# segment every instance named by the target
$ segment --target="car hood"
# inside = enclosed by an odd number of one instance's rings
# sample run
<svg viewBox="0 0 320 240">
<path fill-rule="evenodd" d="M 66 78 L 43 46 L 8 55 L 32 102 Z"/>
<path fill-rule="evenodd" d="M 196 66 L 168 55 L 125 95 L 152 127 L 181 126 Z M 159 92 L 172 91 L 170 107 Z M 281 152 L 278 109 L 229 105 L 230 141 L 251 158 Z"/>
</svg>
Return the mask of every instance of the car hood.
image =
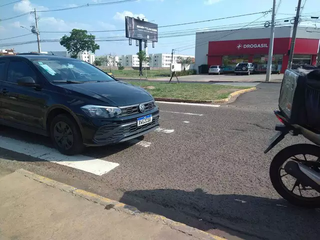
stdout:
<svg viewBox="0 0 320 240">
<path fill-rule="evenodd" d="M 137 104 L 145 102 L 152 101 L 153 97 L 149 93 L 143 89 L 123 82 L 115 81 L 110 82 L 94 82 L 92 83 L 88 82 L 80 84 L 59 84 L 59 87 L 66 89 L 100 100 L 112 105 L 117 106 L 125 106 Z"/>
</svg>

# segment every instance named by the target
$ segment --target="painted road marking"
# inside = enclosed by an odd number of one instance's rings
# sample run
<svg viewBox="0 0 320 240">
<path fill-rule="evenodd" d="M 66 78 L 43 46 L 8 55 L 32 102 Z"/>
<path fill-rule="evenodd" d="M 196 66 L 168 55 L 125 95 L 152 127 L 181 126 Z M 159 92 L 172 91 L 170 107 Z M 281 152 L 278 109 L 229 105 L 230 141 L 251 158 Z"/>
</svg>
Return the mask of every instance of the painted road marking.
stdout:
<svg viewBox="0 0 320 240">
<path fill-rule="evenodd" d="M 174 132 L 176 130 L 172 129 L 168 129 L 160 128 L 161 127 L 158 128 L 154 131 L 159 132 L 168 133 L 169 134 Z"/>
<path fill-rule="evenodd" d="M 170 113 L 177 114 L 189 115 L 194 116 L 203 116 L 203 114 L 194 113 L 182 112 L 168 111 L 160 110 L 160 112 Z"/>
<path fill-rule="evenodd" d="M 187 124 L 191 122 L 189 121 L 182 121 Z"/>
<path fill-rule="evenodd" d="M 191 103 L 175 102 L 169 102 L 159 101 L 155 101 L 158 103 L 168 104 L 179 105 L 195 106 L 208 107 L 216 107 L 214 108 L 220 107 L 220 105 L 206 104 Z"/>
<path fill-rule="evenodd" d="M 71 156 L 67 156 L 62 154 L 55 149 L 51 148 L 41 145 L 29 143 L 22 141 L 6 137 L 0 136 L 0 147 L 5 149 L 27 155 L 33 157 L 48 161 L 54 163 L 73 168 L 87 172 L 100 176 L 109 172 L 120 165 L 118 163 L 110 162 L 82 155 Z"/>
<path fill-rule="evenodd" d="M 151 146 L 151 142 L 144 141 L 142 140 L 143 141 L 136 139 L 132 139 L 134 140 L 129 141 L 136 145 L 138 145 L 144 147 L 150 147 Z"/>
</svg>

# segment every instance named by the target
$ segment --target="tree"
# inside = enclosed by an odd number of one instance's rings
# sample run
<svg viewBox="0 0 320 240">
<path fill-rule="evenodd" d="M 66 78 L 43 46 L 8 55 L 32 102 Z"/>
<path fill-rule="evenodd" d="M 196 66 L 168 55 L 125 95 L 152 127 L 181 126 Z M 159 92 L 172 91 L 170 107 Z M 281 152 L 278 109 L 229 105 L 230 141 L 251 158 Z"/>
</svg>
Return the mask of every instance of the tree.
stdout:
<svg viewBox="0 0 320 240">
<path fill-rule="evenodd" d="M 101 47 L 99 45 L 95 43 L 95 36 L 90 34 L 88 34 L 86 30 L 77 29 L 73 29 L 71 32 L 70 36 L 64 35 L 60 40 L 60 44 L 66 48 L 69 53 L 70 53 L 72 58 L 77 58 L 78 54 L 83 51 L 90 51 L 93 53 Z"/>
<path fill-rule="evenodd" d="M 145 51 L 140 51 L 137 53 L 139 61 L 143 63 L 148 63 L 150 60 L 149 56 L 148 58 Z"/>
<path fill-rule="evenodd" d="M 186 66 L 188 66 L 194 62 L 192 58 L 189 57 L 185 58 L 184 58 L 180 56 L 177 57 L 177 62 L 181 64 L 183 67 L 185 71 Z"/>
<path fill-rule="evenodd" d="M 99 66 L 103 65 L 102 64 L 101 60 L 97 59 L 96 61 L 95 59 L 94 65 Z"/>
</svg>

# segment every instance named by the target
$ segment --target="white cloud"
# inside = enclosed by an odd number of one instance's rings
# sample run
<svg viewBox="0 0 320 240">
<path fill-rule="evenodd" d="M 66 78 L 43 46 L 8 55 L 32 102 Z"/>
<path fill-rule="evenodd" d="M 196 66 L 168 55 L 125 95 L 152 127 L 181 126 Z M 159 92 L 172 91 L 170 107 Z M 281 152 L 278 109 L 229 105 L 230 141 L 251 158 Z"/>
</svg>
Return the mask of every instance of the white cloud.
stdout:
<svg viewBox="0 0 320 240">
<path fill-rule="evenodd" d="M 30 12 L 34 10 L 35 7 L 38 10 L 48 10 L 48 8 L 43 6 L 36 5 L 30 4 L 32 3 L 28 0 L 23 0 L 15 4 L 13 8 L 15 10 L 13 11 L 24 13 Z"/>
<path fill-rule="evenodd" d="M 8 25 L 15 28 L 20 28 L 21 24 L 19 21 L 16 21 Z"/>
<path fill-rule="evenodd" d="M 204 3 L 206 5 L 212 5 L 221 1 L 222 0 L 205 0 Z"/>
<path fill-rule="evenodd" d="M 0 32 L 2 32 L 6 30 L 3 26 L 0 26 Z"/>
<path fill-rule="evenodd" d="M 125 20 L 125 16 L 127 16 L 136 18 L 140 17 L 138 18 L 143 19 L 146 21 L 148 21 L 148 20 L 145 16 L 144 14 L 135 14 L 129 11 L 122 11 L 124 12 L 119 13 L 121 12 L 117 12 L 113 18 L 116 20 L 124 21 Z"/>
<path fill-rule="evenodd" d="M 79 5 L 75 4 L 68 4 L 67 7 L 77 7 Z"/>
<path fill-rule="evenodd" d="M 62 19 L 57 18 L 53 17 L 42 17 L 39 22 L 39 26 L 40 32 L 44 29 L 49 29 L 53 31 L 55 30 L 60 31 L 70 31 L 75 28 L 80 29 L 90 30 L 91 29 L 91 25 L 83 23 L 75 22 L 67 22 Z"/>
<path fill-rule="evenodd" d="M 98 25 L 104 30 L 112 30 L 116 29 L 115 25 L 101 21 L 98 21 L 97 24 Z"/>
</svg>

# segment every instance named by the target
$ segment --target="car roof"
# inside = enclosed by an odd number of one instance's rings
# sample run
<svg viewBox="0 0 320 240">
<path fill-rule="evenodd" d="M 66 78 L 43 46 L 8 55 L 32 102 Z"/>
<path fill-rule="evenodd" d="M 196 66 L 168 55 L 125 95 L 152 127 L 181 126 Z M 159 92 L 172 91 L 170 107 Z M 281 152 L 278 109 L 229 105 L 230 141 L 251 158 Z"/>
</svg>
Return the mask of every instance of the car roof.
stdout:
<svg viewBox="0 0 320 240">
<path fill-rule="evenodd" d="M 28 55 L 22 54 L 24 55 L 12 55 L 0 56 L 0 59 L 4 58 L 17 59 L 26 59 L 30 60 L 39 59 L 70 59 L 70 58 L 58 56 L 53 55 L 39 54 L 32 54 Z M 78 59 L 73 59 L 76 60 Z"/>
</svg>

